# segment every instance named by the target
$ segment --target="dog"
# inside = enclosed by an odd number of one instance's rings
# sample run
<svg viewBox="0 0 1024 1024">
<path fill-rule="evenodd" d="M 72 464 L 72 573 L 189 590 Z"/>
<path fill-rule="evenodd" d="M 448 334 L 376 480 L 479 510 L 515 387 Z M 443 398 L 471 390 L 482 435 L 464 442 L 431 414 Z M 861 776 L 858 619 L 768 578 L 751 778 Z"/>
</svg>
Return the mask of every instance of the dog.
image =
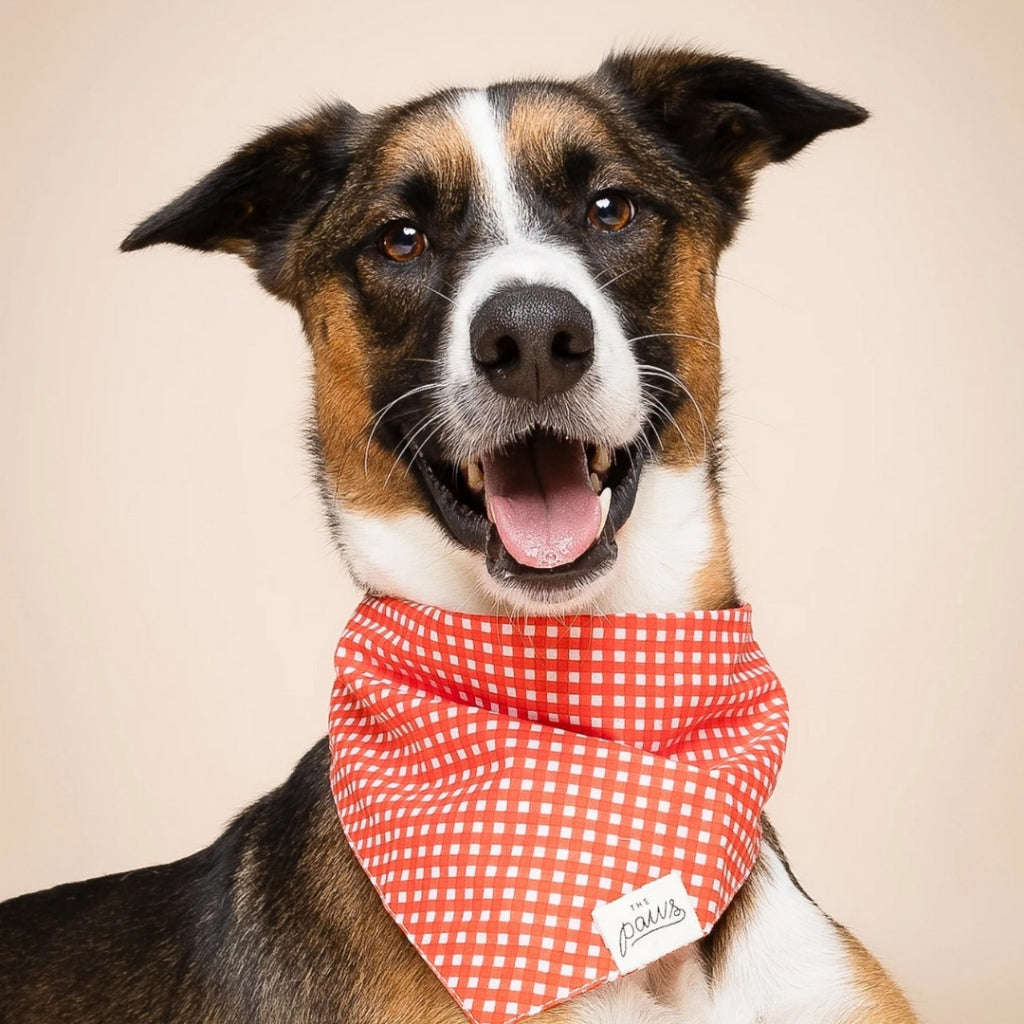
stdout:
<svg viewBox="0 0 1024 1024">
<path fill-rule="evenodd" d="M 642 50 L 613 55 L 593 75 L 574 81 L 515 81 L 480 90 L 450 89 L 367 116 L 340 102 L 264 133 L 128 235 L 123 251 L 163 243 L 242 256 L 267 291 L 296 307 L 313 353 L 313 414 L 310 444 L 331 533 L 352 576 L 367 592 L 476 615 L 563 617 L 734 608 L 739 604 L 720 498 L 720 363 L 715 298 L 717 260 L 738 229 L 755 176 L 768 163 L 787 161 L 824 132 L 857 125 L 868 116 L 860 106 L 749 60 L 683 50 Z M 312 1022 L 459 1024 L 466 1016 L 388 913 L 338 826 L 326 740 L 305 755 L 287 782 L 241 814 L 211 847 L 179 862 L 32 893 L 0 906 L 0 1019 L 9 1024 Z M 763 818 L 764 841 L 753 870 L 710 933 L 644 967 L 542 1011 L 539 1018 L 560 1024 L 812 1024 L 909 1024 L 917 1019 L 895 983 L 850 933 L 820 910 L 795 880 L 770 824 Z"/>
</svg>

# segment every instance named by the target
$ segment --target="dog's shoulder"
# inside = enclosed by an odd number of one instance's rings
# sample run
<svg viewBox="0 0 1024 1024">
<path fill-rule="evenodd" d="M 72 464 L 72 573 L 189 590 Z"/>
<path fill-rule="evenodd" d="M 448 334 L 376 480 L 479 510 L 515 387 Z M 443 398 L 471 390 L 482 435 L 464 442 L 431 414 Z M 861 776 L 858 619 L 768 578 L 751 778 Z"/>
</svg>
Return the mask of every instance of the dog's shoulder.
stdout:
<svg viewBox="0 0 1024 1024">
<path fill-rule="evenodd" d="M 310 1019 L 364 1021 L 415 1019 L 445 1024 L 463 1019 L 445 991 L 386 912 L 340 831 L 329 785 L 329 754 L 326 738 L 310 749 L 283 784 L 243 811 L 211 846 L 182 860 L 31 893 L 0 904 L 0 1018 L 26 1024 L 95 1024 L 112 1020 L 168 1024 L 264 1019 Z M 103 971 L 53 970 L 55 964 L 83 964 L 85 953 L 102 955 Z"/>
</svg>

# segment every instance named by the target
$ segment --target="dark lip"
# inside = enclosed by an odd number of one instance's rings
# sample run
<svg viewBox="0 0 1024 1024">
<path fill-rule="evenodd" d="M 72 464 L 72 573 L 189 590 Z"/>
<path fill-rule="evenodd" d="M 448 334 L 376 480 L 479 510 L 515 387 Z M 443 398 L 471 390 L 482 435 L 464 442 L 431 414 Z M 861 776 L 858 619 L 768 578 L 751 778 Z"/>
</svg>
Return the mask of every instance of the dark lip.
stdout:
<svg viewBox="0 0 1024 1024">
<path fill-rule="evenodd" d="M 551 569 L 541 569 L 524 566 L 513 559 L 500 540 L 495 526 L 482 514 L 460 497 L 458 484 L 459 470 L 450 464 L 439 467 L 420 452 L 414 460 L 413 466 L 431 499 L 441 522 L 451 537 L 463 547 L 484 554 L 489 575 L 497 582 L 512 585 L 548 602 L 597 580 L 609 570 L 617 558 L 616 535 L 632 513 L 645 461 L 641 444 L 635 443 L 615 450 L 615 467 L 624 464 L 624 470 L 615 476 L 607 522 L 601 536 L 581 556 L 571 563 Z M 441 479 L 441 474 L 451 476 L 456 486 L 450 486 Z"/>
</svg>

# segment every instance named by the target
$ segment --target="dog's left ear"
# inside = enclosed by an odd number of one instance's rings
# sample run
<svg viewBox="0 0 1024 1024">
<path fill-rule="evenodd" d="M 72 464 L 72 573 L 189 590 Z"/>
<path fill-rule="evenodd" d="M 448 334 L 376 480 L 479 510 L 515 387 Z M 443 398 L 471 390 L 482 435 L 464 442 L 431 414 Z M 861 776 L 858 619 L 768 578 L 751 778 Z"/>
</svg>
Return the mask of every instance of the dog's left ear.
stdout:
<svg viewBox="0 0 1024 1024">
<path fill-rule="evenodd" d="M 340 103 L 320 109 L 306 118 L 269 129 L 137 227 L 121 242 L 121 251 L 130 251 L 165 242 L 203 251 L 219 250 L 238 254 L 258 272 L 259 280 L 268 290 L 286 299 L 291 295 L 285 271 L 288 243 L 293 227 L 317 208 L 343 180 L 349 157 L 348 135 L 359 114 L 349 105 Z"/>
<path fill-rule="evenodd" d="M 687 51 L 639 51 L 610 56 L 602 65 L 596 77 L 624 97 L 642 123 L 667 142 L 673 155 L 699 174 L 739 215 L 755 173 L 769 163 L 788 160 L 822 133 L 859 124 L 868 117 L 868 112 L 857 104 L 806 85 L 780 71 L 749 60 Z"/>
</svg>

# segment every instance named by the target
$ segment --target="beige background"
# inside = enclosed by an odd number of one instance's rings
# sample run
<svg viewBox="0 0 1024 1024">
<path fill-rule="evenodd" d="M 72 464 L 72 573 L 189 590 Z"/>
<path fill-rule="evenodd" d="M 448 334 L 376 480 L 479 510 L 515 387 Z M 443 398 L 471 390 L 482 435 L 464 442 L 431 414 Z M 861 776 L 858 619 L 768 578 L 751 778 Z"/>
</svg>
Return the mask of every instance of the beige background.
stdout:
<svg viewBox="0 0 1024 1024">
<path fill-rule="evenodd" d="M 1021 1021 L 1023 635 L 1016 583 L 1021 574 L 1021 297 L 1022 147 L 1021 6 L 988 2 L 712 3 L 530 0 L 501 5 L 434 2 L 55 2 L 3 5 L 0 26 L 0 711 L 0 895 L 181 856 L 210 841 L 230 816 L 279 780 L 324 727 L 334 641 L 356 597 L 333 557 L 301 447 L 308 361 L 293 312 L 260 293 L 241 263 L 169 250 L 119 257 L 120 236 L 260 128 L 333 94 L 367 108 L 435 87 L 531 73 L 574 74 L 591 69 L 611 44 L 690 40 L 766 60 L 865 103 L 876 114 L 868 126 L 823 140 L 793 164 L 764 174 L 750 223 L 724 264 L 720 295 L 730 393 L 730 508 L 737 560 L 762 643 L 792 695 L 794 735 L 773 812 L 798 876 L 829 912 L 851 925 L 900 977 L 925 1018 L 935 1024 Z"/>
</svg>

